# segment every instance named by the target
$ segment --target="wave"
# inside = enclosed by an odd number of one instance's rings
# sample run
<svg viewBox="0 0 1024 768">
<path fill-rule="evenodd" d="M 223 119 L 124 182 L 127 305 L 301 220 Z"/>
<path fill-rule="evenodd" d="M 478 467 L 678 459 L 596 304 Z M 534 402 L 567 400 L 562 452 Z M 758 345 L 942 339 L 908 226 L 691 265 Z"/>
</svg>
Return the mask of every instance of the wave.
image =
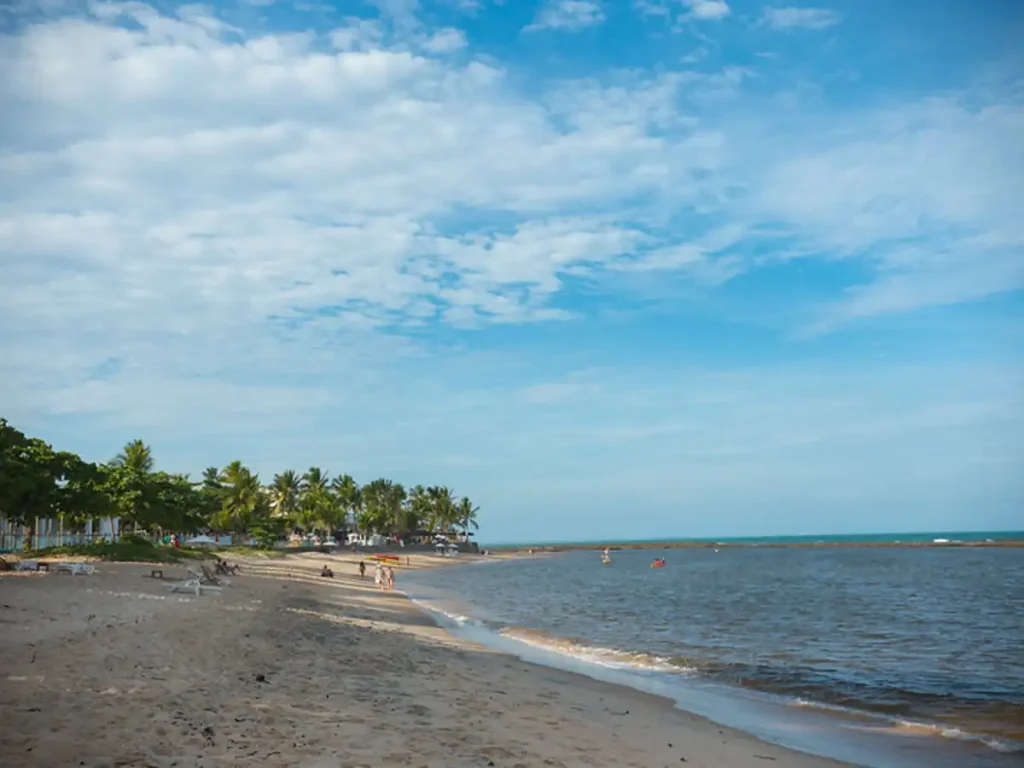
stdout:
<svg viewBox="0 0 1024 768">
<path fill-rule="evenodd" d="M 710 659 L 685 656 L 663 656 L 635 650 L 597 645 L 584 640 L 559 636 L 531 627 L 509 625 L 474 617 L 433 600 L 412 597 L 413 602 L 437 617 L 441 625 L 455 631 L 470 630 L 474 639 L 486 645 L 499 638 L 588 666 L 627 673 L 615 681 L 643 689 L 628 673 L 655 674 L 671 687 L 673 681 L 693 680 L 723 684 L 721 687 L 751 691 L 772 703 L 839 716 L 850 721 L 870 721 L 877 725 L 871 729 L 915 733 L 979 745 L 1003 754 L 1024 752 L 1024 740 L 970 730 L 965 728 L 909 717 L 897 711 L 886 712 L 887 705 L 881 702 L 873 712 L 868 703 L 854 698 L 855 707 L 846 702 L 853 698 L 831 690 L 819 680 L 815 684 L 796 676 L 768 674 L 763 666 L 726 664 Z M 901 692 L 910 697 L 914 692 Z"/>
<path fill-rule="evenodd" d="M 407 595 L 412 603 L 431 614 L 443 620 L 439 622 L 443 627 L 446 621 L 458 626 L 474 625 L 483 627 L 486 625 L 481 620 L 473 618 L 464 614 L 442 608 L 432 602 L 422 598 L 412 597 Z"/>
<path fill-rule="evenodd" d="M 500 635 L 530 646 L 572 657 L 577 660 L 615 669 L 627 669 L 675 673 L 679 674 L 696 673 L 696 669 L 683 663 L 681 658 L 665 658 L 641 652 L 592 645 L 581 641 L 553 636 L 538 630 L 526 627 L 506 627 L 498 631 Z"/>
<path fill-rule="evenodd" d="M 877 721 L 882 722 L 895 729 L 908 732 L 915 732 L 961 742 L 976 743 L 1004 754 L 1024 752 L 1024 743 L 1018 740 L 997 737 L 992 735 L 967 731 L 954 726 L 889 716 L 884 714 L 861 709 L 798 697 L 792 697 L 788 704 L 798 708 L 838 714 L 852 719 Z"/>
</svg>

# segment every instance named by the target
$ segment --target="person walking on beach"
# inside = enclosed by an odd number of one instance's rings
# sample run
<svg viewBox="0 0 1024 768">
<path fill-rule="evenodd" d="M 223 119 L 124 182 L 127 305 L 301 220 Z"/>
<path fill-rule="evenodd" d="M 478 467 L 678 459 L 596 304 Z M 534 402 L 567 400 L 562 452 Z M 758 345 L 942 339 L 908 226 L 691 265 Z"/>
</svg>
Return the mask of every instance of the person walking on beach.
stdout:
<svg viewBox="0 0 1024 768">
<path fill-rule="evenodd" d="M 392 566 L 388 566 L 385 571 L 386 577 L 386 587 L 387 591 L 392 591 L 394 586 L 394 570 Z"/>
<path fill-rule="evenodd" d="M 361 560 L 358 565 L 360 577 L 361 581 L 365 578 L 365 574 L 366 568 L 365 562 Z"/>
<path fill-rule="evenodd" d="M 375 583 L 380 591 L 384 591 L 385 587 L 385 579 L 383 566 L 379 560 L 375 567 Z"/>
</svg>

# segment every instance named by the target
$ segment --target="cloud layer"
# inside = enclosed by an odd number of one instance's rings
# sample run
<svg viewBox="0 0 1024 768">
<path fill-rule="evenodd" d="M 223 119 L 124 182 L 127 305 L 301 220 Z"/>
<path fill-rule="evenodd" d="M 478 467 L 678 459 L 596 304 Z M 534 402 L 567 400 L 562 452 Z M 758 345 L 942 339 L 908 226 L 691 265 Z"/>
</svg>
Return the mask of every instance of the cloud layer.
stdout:
<svg viewBox="0 0 1024 768">
<path fill-rule="evenodd" d="M 6 117 L 0 129 L 0 345 L 6 365 L 0 395 L 16 415 L 102 415 L 124 425 L 170 430 L 184 418 L 247 434 L 317 424 L 330 409 L 357 408 L 364 414 L 413 396 L 395 377 L 408 375 L 436 394 L 458 384 L 455 359 L 465 332 L 585 324 L 599 310 L 653 297 L 669 283 L 705 299 L 738 280 L 754 281 L 784 266 L 856 264 L 856 273 L 787 311 L 787 333 L 830 333 L 866 319 L 981 299 L 1024 288 L 1024 227 L 1018 210 L 1024 176 L 1024 100 L 1019 82 L 827 108 L 821 99 L 750 63 L 698 67 L 595 67 L 591 76 L 542 76 L 483 51 L 454 23 L 429 26 L 417 2 L 391 2 L 371 16 L 274 29 L 248 11 L 117 3 L 49 7 L 13 20 L 0 38 L 0 99 Z M 601 3 L 573 0 L 543 4 L 529 29 L 564 35 L 605 21 Z M 750 27 L 818 30 L 838 24 L 838 15 L 819 9 L 769 8 Z M 688 0 L 671 8 L 702 31 L 740 21 L 721 0 Z M 584 390 L 543 380 L 509 401 L 540 407 Z"/>
<path fill-rule="evenodd" d="M 779 30 L 807 29 L 816 30 L 826 29 L 840 23 L 842 17 L 836 12 L 828 9 L 816 8 L 802 8 L 790 7 L 780 8 L 766 7 L 764 11 L 764 19 L 769 26 Z"/>
</svg>

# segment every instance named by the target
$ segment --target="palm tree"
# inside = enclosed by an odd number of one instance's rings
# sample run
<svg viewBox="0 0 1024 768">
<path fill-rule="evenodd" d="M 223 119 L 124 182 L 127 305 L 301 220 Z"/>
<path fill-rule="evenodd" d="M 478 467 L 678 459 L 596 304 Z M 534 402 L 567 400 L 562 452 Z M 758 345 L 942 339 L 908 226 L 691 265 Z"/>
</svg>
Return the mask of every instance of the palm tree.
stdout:
<svg viewBox="0 0 1024 768">
<path fill-rule="evenodd" d="M 261 512 L 266 500 L 259 482 L 258 475 L 254 474 L 239 461 L 234 461 L 226 467 L 221 475 L 221 479 L 225 487 L 221 512 L 217 517 L 218 527 L 239 531 L 246 530 L 253 521 Z"/>
<path fill-rule="evenodd" d="M 211 466 L 204 469 L 202 476 L 202 484 L 205 489 L 221 489 L 221 471 L 219 468 Z"/>
<path fill-rule="evenodd" d="M 355 523 L 355 518 L 360 505 L 360 488 L 351 475 L 343 474 L 336 477 L 331 483 L 331 488 L 333 492 L 336 506 L 342 514 L 343 527 L 347 527 L 350 519 Z"/>
<path fill-rule="evenodd" d="M 457 519 L 453 492 L 446 486 L 433 486 L 427 489 L 427 494 L 430 501 L 432 527 L 436 532 L 439 527 L 443 533 L 447 533 L 453 526 Z"/>
<path fill-rule="evenodd" d="M 462 497 L 456 506 L 457 522 L 463 531 L 464 538 L 469 542 L 469 529 L 478 530 L 477 515 L 479 507 L 474 506 L 471 502 L 468 497 Z"/>
<path fill-rule="evenodd" d="M 140 439 L 135 439 L 125 444 L 122 450 L 110 463 L 114 466 L 124 468 L 141 475 L 149 474 L 153 471 L 154 465 L 151 449 Z"/>
<path fill-rule="evenodd" d="M 359 522 L 361 529 L 384 534 L 390 534 L 403 527 L 405 522 L 402 518 L 403 506 L 407 496 L 403 486 L 388 479 L 380 478 L 363 487 L 363 507 Z"/>
<path fill-rule="evenodd" d="M 301 480 L 295 470 L 286 470 L 275 476 L 269 490 L 271 507 L 275 516 L 285 518 L 291 518 L 297 510 L 302 488 Z"/>
<path fill-rule="evenodd" d="M 416 485 L 409 491 L 408 504 L 413 514 L 415 514 L 418 526 L 429 530 L 433 530 L 433 518 L 431 501 L 426 489 L 421 485 Z"/>
<path fill-rule="evenodd" d="M 150 477 L 153 471 L 154 465 L 151 449 L 139 438 L 125 444 L 122 450 L 111 462 L 111 466 L 114 470 L 113 481 L 114 493 L 120 512 L 132 522 L 133 529 L 137 532 L 147 506 L 152 500 Z"/>
<path fill-rule="evenodd" d="M 332 494 L 330 493 L 327 473 L 317 467 L 311 467 L 303 476 L 301 482 L 301 490 L 298 504 L 300 523 L 304 530 L 309 531 L 319 526 L 332 527 L 336 521 L 336 508 Z"/>
</svg>

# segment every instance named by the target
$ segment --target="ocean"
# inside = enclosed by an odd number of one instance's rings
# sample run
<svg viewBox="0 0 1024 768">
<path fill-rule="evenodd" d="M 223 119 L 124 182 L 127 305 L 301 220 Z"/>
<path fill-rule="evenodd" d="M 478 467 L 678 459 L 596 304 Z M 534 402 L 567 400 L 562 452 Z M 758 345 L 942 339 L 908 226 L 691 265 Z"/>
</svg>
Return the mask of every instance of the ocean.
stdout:
<svg viewBox="0 0 1024 768">
<path fill-rule="evenodd" d="M 531 661 L 556 666 L 672 698 L 683 708 L 787 746 L 875 767 L 920 768 L 1024 765 L 1024 548 L 829 548 L 781 549 L 755 548 L 626 550 L 612 552 L 612 564 L 602 565 L 598 551 L 579 551 L 416 573 L 403 578 L 402 589 L 452 631 Z M 649 568 L 655 556 L 667 559 L 665 568 Z"/>
<path fill-rule="evenodd" d="M 860 534 L 816 534 L 769 536 L 675 538 L 632 540 L 622 540 L 615 542 L 621 546 L 669 544 L 683 542 L 705 544 L 742 545 L 751 546 L 762 545 L 767 546 L 784 544 L 788 545 L 851 544 L 924 544 L 942 540 L 952 543 L 970 544 L 975 543 L 1024 540 L 1024 531 L 979 531 L 975 532 L 908 532 Z M 568 546 L 592 546 L 604 542 L 592 541 L 563 541 L 544 543 L 531 542 L 518 544 L 508 543 L 499 545 L 503 549 L 513 549 Z"/>
</svg>

